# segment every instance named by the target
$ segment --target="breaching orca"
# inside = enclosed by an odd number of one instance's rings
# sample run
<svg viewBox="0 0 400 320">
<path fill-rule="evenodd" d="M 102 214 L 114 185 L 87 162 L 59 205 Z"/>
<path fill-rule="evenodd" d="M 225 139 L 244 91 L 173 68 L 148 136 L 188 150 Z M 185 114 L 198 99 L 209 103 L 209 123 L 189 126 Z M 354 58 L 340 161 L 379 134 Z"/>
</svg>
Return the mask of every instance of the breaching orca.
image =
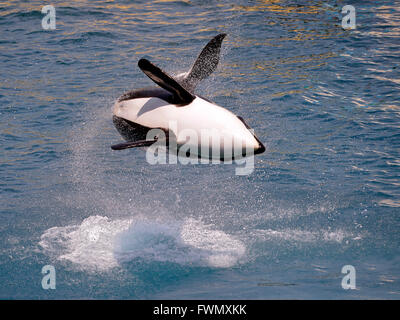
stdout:
<svg viewBox="0 0 400 320">
<path fill-rule="evenodd" d="M 177 152 L 180 146 L 186 145 L 185 150 L 191 150 L 184 156 L 212 159 L 218 159 L 223 161 L 242 158 L 247 156 L 264 152 L 265 148 L 242 118 L 202 97 L 196 96 L 193 92 L 199 82 L 209 76 L 217 67 L 219 60 L 221 44 L 227 34 L 219 34 L 210 41 L 201 52 L 189 72 L 178 76 L 174 78 L 169 75 L 146 59 L 140 59 L 138 63 L 139 68 L 160 87 L 146 88 L 130 91 L 118 98 L 113 109 L 113 122 L 118 131 L 127 142 L 110 146 L 114 150 L 119 150 L 136 147 L 150 146 L 154 143 L 159 143 L 160 136 L 156 135 L 149 137 L 148 133 L 153 129 L 160 129 L 164 133 L 163 138 L 170 149 L 175 145 Z"/>
</svg>

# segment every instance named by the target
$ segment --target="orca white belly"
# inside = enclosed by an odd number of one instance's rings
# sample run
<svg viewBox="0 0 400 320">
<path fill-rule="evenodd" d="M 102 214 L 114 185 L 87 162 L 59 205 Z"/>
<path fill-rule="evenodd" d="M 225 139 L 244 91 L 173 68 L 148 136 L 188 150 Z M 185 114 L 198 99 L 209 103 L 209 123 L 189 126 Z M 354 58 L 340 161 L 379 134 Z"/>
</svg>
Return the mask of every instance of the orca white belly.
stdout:
<svg viewBox="0 0 400 320">
<path fill-rule="evenodd" d="M 174 133 L 178 145 L 189 144 L 194 144 L 198 147 L 206 149 L 218 149 L 222 152 L 231 145 L 234 154 L 242 153 L 243 149 L 252 150 L 259 148 L 259 143 L 239 118 L 229 111 L 223 108 L 198 97 L 191 103 L 183 107 L 170 104 L 163 100 L 158 98 L 153 97 L 151 98 L 139 98 L 117 102 L 114 107 L 114 115 L 136 123 L 149 128 L 162 128 L 170 131 Z"/>
</svg>

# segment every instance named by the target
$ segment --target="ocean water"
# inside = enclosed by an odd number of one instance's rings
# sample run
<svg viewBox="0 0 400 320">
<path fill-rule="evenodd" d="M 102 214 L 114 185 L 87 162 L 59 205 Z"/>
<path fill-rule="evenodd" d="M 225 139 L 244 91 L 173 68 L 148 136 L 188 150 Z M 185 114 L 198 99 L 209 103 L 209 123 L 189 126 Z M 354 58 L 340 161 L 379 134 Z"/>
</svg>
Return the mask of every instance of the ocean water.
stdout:
<svg viewBox="0 0 400 320">
<path fill-rule="evenodd" d="M 0 299 L 390 299 L 400 299 L 399 243 L 400 207 L 400 72 L 399 64 L 400 1 L 164 1 L 54 1 L 49 2 L 56 8 L 56 30 L 42 30 L 42 1 L 0 1 Z M 172 74 L 186 72 L 206 42 L 221 31 L 227 33 L 218 70 L 198 87 L 197 92 L 243 117 L 266 146 L 266 152 L 256 156 L 252 174 L 241 176 L 235 174 L 236 164 L 181 164 L 149 165 L 143 149 L 112 151 L 109 146 L 122 141 L 112 122 L 112 104 L 125 91 L 153 84 L 137 67 L 137 60 L 146 57 Z M 349 4 L 355 6 L 357 29 L 342 30 L 342 7 Z M 42 267 L 50 264 L 56 269 L 56 289 L 42 289 Z M 342 284 L 344 265 L 352 265 L 356 271 L 356 289 L 343 290 Z"/>
</svg>

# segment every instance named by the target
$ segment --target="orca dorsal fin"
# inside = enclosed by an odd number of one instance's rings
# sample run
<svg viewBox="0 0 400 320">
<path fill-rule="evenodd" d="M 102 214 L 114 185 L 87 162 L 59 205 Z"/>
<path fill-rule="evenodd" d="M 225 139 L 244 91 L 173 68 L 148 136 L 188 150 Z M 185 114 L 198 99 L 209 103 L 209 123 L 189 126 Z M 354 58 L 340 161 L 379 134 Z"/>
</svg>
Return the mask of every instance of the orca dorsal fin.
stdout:
<svg viewBox="0 0 400 320">
<path fill-rule="evenodd" d="M 208 42 L 199 55 L 196 60 L 192 67 L 185 77 L 179 81 L 188 91 L 193 92 L 198 83 L 213 73 L 216 69 L 219 62 L 220 52 L 222 42 L 226 36 L 225 32 L 216 36 Z"/>
<path fill-rule="evenodd" d="M 191 103 L 196 97 L 189 92 L 180 84 L 165 72 L 156 66 L 146 59 L 140 59 L 138 63 L 139 68 L 152 80 L 161 87 L 166 90 L 173 94 L 173 103 L 179 105 L 185 105 Z"/>
</svg>

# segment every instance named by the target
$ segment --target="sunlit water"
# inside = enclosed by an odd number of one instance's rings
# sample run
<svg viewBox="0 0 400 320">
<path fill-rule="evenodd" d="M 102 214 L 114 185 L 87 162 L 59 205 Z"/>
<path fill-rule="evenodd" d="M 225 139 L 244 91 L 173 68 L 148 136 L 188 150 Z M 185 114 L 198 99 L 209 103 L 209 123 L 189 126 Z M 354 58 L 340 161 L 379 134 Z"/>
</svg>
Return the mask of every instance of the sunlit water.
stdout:
<svg viewBox="0 0 400 320">
<path fill-rule="evenodd" d="M 0 252 L 0 298 L 172 298 L 241 298 L 245 299 L 308 298 L 399 298 L 400 120 L 399 67 L 400 1 L 303 1 L 307 5 L 297 5 L 292 1 L 212 1 L 93 1 L 51 2 L 56 8 L 56 31 L 43 31 L 41 25 L 43 1 L 0 1 L 0 176 L 1 243 Z M 143 149 L 112 151 L 109 145 L 123 141 L 112 124 L 112 103 L 119 95 L 130 89 L 152 84 L 137 66 L 137 60 L 144 56 L 174 75 L 186 71 L 207 41 L 220 32 L 226 32 L 221 63 L 213 76 L 201 84 L 196 92 L 246 118 L 268 150 L 255 158 L 255 171 L 249 176 L 235 176 L 235 165 L 149 165 Z M 357 30 L 345 31 L 341 28 L 341 7 L 350 3 L 356 7 Z M 353 265 L 356 270 L 356 290 L 344 290 L 341 285 L 343 265 Z M 56 290 L 43 290 L 41 268 L 52 264 L 56 270 Z"/>
</svg>

